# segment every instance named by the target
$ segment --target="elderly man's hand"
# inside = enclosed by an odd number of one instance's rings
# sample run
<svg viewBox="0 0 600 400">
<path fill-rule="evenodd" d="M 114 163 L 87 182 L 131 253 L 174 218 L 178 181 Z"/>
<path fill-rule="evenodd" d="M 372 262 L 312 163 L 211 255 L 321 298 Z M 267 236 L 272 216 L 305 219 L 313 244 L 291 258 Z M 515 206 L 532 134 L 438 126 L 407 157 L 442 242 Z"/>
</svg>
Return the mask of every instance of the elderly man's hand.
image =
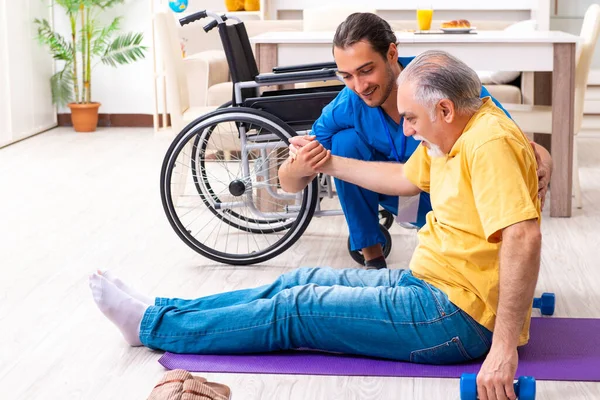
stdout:
<svg viewBox="0 0 600 400">
<path fill-rule="evenodd" d="M 290 156 L 296 166 L 297 170 L 301 176 L 311 176 L 319 172 L 319 168 L 323 166 L 331 157 L 331 152 L 325 149 L 318 141 L 314 140 L 314 136 L 300 136 L 291 138 L 289 147 L 290 151 Z"/>
<path fill-rule="evenodd" d="M 533 142 L 531 142 L 535 155 L 538 166 L 537 174 L 538 176 L 538 196 L 541 202 L 541 208 L 543 209 L 545 203 L 545 199 L 550 181 L 552 172 L 552 165 L 551 161 L 545 163 Z"/>
<path fill-rule="evenodd" d="M 477 386 L 478 398 L 481 400 L 504 400 L 508 399 L 513 400 L 517 399 L 514 389 L 513 383 L 518 363 L 518 355 L 516 347 L 511 349 L 503 348 L 500 346 L 492 346 L 477 376 Z"/>
<path fill-rule="evenodd" d="M 302 136 L 296 136 L 289 139 L 290 144 L 289 145 L 289 152 L 291 159 L 295 159 L 298 151 L 304 146 L 311 142 L 315 139 L 315 135 L 304 135 Z"/>
</svg>

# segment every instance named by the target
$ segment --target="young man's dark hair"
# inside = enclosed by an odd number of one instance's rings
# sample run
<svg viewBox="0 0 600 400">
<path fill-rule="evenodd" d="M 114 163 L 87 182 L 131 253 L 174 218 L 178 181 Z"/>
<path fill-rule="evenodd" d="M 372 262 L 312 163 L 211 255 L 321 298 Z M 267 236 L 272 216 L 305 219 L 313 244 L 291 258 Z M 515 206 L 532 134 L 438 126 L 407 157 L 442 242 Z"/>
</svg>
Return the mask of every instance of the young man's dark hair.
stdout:
<svg viewBox="0 0 600 400">
<path fill-rule="evenodd" d="M 396 43 L 396 36 L 388 22 L 375 14 L 369 13 L 353 13 L 337 27 L 333 41 L 333 46 L 344 49 L 360 41 L 365 41 L 371 44 L 374 50 L 378 53 L 385 59 L 391 43 Z"/>
</svg>

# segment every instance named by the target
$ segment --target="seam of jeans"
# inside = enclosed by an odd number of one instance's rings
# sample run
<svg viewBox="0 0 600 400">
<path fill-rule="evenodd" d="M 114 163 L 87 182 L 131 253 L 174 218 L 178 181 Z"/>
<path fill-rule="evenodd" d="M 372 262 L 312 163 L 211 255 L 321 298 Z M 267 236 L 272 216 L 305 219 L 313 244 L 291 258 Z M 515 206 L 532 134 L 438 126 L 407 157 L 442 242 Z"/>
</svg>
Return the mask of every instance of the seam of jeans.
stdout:
<svg viewBox="0 0 600 400">
<path fill-rule="evenodd" d="M 165 298 L 160 297 L 156 297 L 155 300 L 155 306 L 164 306 L 168 305 L 168 300 Z"/>
<path fill-rule="evenodd" d="M 467 313 L 462 310 L 460 310 L 460 311 L 463 316 L 463 317 L 476 332 L 478 334 L 482 341 L 484 345 L 488 348 L 491 346 L 491 343 L 481 329 L 478 323 L 470 317 Z"/>
<path fill-rule="evenodd" d="M 423 281 L 422 281 L 425 285 L 426 287 L 429 291 L 433 298 L 439 313 L 442 318 L 448 314 L 443 310 L 442 306 L 432 289 L 432 288 L 427 282 Z M 455 312 L 451 313 L 454 314 Z"/>
<path fill-rule="evenodd" d="M 415 325 L 415 326 L 432 324 L 451 317 L 460 312 L 460 308 L 454 312 L 443 316 L 434 320 L 419 322 L 394 322 L 387 320 L 368 318 L 360 318 L 335 315 L 324 315 L 314 314 L 306 315 L 296 314 L 272 320 L 268 322 L 244 327 L 236 329 L 224 330 L 216 330 L 201 332 L 200 331 L 188 332 L 181 334 L 174 334 L 166 335 L 153 333 L 152 337 L 168 338 L 185 337 L 203 335 L 201 336 L 230 333 L 266 326 L 287 319 L 300 317 L 305 318 L 335 318 L 352 319 L 381 322 L 394 325 Z M 150 335 L 150 331 L 147 329 L 145 334 Z"/>
<path fill-rule="evenodd" d="M 437 348 L 441 348 L 444 346 L 449 345 L 450 342 L 455 342 L 458 350 L 461 354 L 466 360 L 466 361 L 470 361 L 474 359 L 466 350 L 459 336 L 454 336 L 449 340 L 437 345 L 422 349 L 411 351 L 409 357 L 410 362 L 414 362 L 414 356 L 420 353 L 433 350 Z"/>
<path fill-rule="evenodd" d="M 146 310 L 140 323 L 140 331 L 139 336 L 141 341 L 143 341 L 141 337 L 150 336 L 151 332 L 151 329 L 144 329 L 142 328 L 148 325 L 151 325 L 157 314 L 159 310 L 159 306 L 149 306 Z"/>
<path fill-rule="evenodd" d="M 474 359 L 468 352 L 459 336 L 457 336 L 452 339 L 452 340 L 456 339 L 457 345 L 458 348 L 462 355 L 469 361 L 470 361 Z"/>
</svg>

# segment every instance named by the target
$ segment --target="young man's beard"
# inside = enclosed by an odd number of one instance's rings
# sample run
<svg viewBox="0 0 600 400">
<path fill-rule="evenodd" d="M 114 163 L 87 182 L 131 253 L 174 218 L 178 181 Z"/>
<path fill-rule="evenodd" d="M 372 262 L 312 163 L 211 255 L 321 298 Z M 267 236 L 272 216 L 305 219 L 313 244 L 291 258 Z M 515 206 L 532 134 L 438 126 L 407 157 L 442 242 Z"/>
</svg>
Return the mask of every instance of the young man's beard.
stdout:
<svg viewBox="0 0 600 400">
<path fill-rule="evenodd" d="M 387 80 L 385 88 L 382 88 L 383 92 L 383 95 L 381 100 L 379 104 L 374 105 L 373 107 L 378 107 L 382 105 L 387 100 L 391 93 L 396 79 L 394 75 L 394 73 L 390 65 L 388 63 L 387 66 L 386 70 L 387 74 Z"/>
</svg>

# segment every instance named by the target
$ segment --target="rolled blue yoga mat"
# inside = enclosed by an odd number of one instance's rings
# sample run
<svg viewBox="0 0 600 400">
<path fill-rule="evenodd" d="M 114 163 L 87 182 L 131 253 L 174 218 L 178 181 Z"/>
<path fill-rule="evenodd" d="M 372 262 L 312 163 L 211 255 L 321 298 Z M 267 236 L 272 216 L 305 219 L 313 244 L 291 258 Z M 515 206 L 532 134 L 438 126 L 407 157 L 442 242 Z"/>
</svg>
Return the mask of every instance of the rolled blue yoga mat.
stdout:
<svg viewBox="0 0 600 400">
<path fill-rule="evenodd" d="M 444 366 L 418 364 L 346 355 L 316 352 L 292 351 L 272 353 L 236 355 L 196 355 L 165 353 L 158 361 L 167 369 L 183 369 L 193 372 L 214 372 L 237 373 L 370 376 L 426 377 L 459 378 L 462 373 L 478 373 L 483 359 L 463 364 Z M 519 365 L 516 376 L 526 375 L 533 376 L 538 380 L 579 381 L 600 381 L 600 319 L 548 318 L 532 318 L 529 343 L 519 349 Z"/>
</svg>

